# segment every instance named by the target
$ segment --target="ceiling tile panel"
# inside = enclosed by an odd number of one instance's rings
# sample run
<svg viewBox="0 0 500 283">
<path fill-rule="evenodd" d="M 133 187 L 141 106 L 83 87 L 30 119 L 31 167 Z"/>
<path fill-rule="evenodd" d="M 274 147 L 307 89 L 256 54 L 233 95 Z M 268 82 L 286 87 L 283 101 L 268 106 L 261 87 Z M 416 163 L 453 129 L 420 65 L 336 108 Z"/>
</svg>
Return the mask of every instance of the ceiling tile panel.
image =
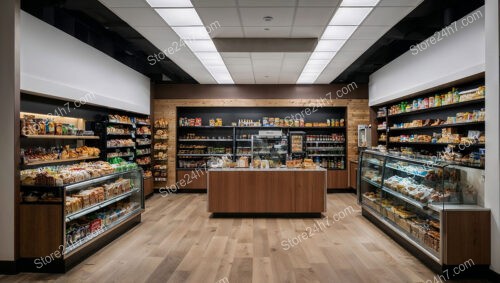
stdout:
<svg viewBox="0 0 500 283">
<path fill-rule="evenodd" d="M 363 52 L 371 46 L 377 40 L 373 39 L 362 39 L 358 40 L 350 39 L 344 44 L 343 49 L 345 48 L 345 50 L 352 51 L 360 53 Z"/>
<path fill-rule="evenodd" d="M 335 7 L 339 5 L 340 1 L 341 0 L 299 0 L 298 2 L 298 6 L 317 7 Z"/>
<path fill-rule="evenodd" d="M 329 23 L 335 9 L 334 7 L 329 8 L 325 7 L 318 8 L 318 7 L 313 8 L 311 7 L 298 7 L 296 13 L 294 24 L 296 26 L 325 26 Z"/>
<path fill-rule="evenodd" d="M 251 58 L 250 53 L 248 52 L 220 52 L 221 56 L 224 58 Z"/>
<path fill-rule="evenodd" d="M 198 14 L 202 20 L 205 25 L 209 25 L 213 23 L 218 23 L 218 26 L 223 27 L 237 27 L 241 25 L 240 19 L 238 13 L 237 8 L 195 8 Z"/>
<path fill-rule="evenodd" d="M 242 27 L 221 27 L 223 26 L 210 30 L 212 31 L 209 34 L 211 38 L 240 38 L 244 37 L 244 35 Z"/>
<path fill-rule="evenodd" d="M 240 7 L 292 7 L 296 6 L 297 0 L 239 0 L 238 2 Z"/>
<path fill-rule="evenodd" d="M 359 26 L 352 36 L 351 39 L 378 39 L 388 31 L 391 27 L 389 26 L 367 26 L 361 25 L 363 26 Z"/>
<path fill-rule="evenodd" d="M 250 58 L 230 58 L 232 57 L 227 58 L 223 57 L 224 62 L 229 65 L 246 65 L 251 66 L 252 62 Z"/>
<path fill-rule="evenodd" d="M 289 38 L 291 30 L 291 27 L 271 27 L 267 28 L 263 27 L 244 27 L 244 33 L 246 38 Z"/>
<path fill-rule="evenodd" d="M 191 0 L 193 6 L 198 7 L 235 7 L 237 6 L 236 1 L 237 0 Z"/>
<path fill-rule="evenodd" d="M 258 26 L 267 27 L 279 26 L 284 27 L 291 26 L 292 24 L 295 8 L 240 8 L 240 12 L 242 19 L 243 25 L 246 27 L 260 27 Z M 272 16 L 273 20 L 268 22 L 264 21 L 263 17 Z"/>
<path fill-rule="evenodd" d="M 276 61 L 280 61 L 283 59 L 284 53 L 282 52 L 252 52 L 251 55 L 252 60 L 265 60 Z"/>
<path fill-rule="evenodd" d="M 320 38 L 325 28 L 325 26 L 294 26 L 293 28 L 292 26 L 292 31 L 291 35 L 292 37 L 301 38 Z"/>
</svg>

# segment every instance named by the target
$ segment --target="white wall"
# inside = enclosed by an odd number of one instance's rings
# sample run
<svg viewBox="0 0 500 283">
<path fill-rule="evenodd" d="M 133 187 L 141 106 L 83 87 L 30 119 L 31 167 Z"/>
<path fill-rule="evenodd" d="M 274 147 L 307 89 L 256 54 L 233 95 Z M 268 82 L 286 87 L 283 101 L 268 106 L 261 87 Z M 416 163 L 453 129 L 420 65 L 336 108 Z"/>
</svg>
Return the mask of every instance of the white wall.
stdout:
<svg viewBox="0 0 500 283">
<path fill-rule="evenodd" d="M 16 151 L 20 150 L 15 140 L 19 134 L 19 117 L 16 117 L 19 107 L 19 58 L 18 54 L 19 30 L 17 25 L 19 21 L 19 0 L 5 0 L 0 2 L 0 92 L 2 99 L 0 105 L 0 119 L 2 122 L 0 140 L 0 161 L 2 165 L 0 172 L 0 261 L 11 262 L 15 260 L 15 185 L 19 181 L 17 168 Z"/>
<path fill-rule="evenodd" d="M 441 37 L 440 41 L 430 45 L 426 50 L 416 52 L 408 51 L 370 76 L 369 85 L 369 105 L 372 106 L 385 103 L 419 91 L 425 90 L 442 84 L 482 72 L 485 68 L 484 6 L 480 10 L 483 17 L 466 27 L 460 29 L 460 23 L 456 32 L 446 37 Z"/>
<path fill-rule="evenodd" d="M 87 93 L 93 93 L 96 97 L 88 104 L 93 104 L 145 114 L 150 114 L 150 79 L 94 48 L 30 15 L 25 12 L 21 11 L 20 25 L 21 29 L 20 47 L 21 57 L 21 91 L 37 93 L 52 97 L 73 100 L 84 98 Z"/>
<path fill-rule="evenodd" d="M 492 260 L 491 267 L 495 272 L 500 273 L 500 190 L 499 186 L 500 182 L 500 124 L 499 126 L 500 118 L 499 82 L 500 74 L 499 70 L 500 56 L 499 50 L 500 46 L 499 41 L 499 5 L 498 0 L 486 0 L 485 4 L 486 8 L 486 24 L 485 28 L 486 42 L 486 90 L 488 95 L 486 97 L 486 155 L 485 206 L 490 208 L 492 217 L 491 222 L 491 226 L 492 232 L 491 237 L 492 251 L 491 249 Z"/>
</svg>

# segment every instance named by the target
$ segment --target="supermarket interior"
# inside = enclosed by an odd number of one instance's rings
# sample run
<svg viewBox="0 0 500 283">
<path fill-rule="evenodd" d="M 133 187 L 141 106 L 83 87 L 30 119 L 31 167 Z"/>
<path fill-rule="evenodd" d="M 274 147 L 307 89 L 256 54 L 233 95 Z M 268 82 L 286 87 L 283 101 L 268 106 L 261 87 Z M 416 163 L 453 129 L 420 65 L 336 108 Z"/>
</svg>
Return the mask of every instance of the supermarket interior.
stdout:
<svg viewBox="0 0 500 283">
<path fill-rule="evenodd" d="M 131 0 L 5 0 L 0 2 L 0 118 L 4 121 L 0 138 L 3 168 L 0 172 L 0 282 L 354 282 L 500 282 L 500 17 L 500 3 L 495 0 Z"/>
</svg>

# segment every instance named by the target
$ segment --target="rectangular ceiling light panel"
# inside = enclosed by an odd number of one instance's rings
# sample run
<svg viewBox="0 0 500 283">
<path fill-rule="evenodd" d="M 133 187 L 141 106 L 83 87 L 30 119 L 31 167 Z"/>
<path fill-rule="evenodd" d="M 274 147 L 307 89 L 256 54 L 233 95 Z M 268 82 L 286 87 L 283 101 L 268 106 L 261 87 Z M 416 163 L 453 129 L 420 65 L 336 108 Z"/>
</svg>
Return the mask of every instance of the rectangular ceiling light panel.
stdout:
<svg viewBox="0 0 500 283">
<path fill-rule="evenodd" d="M 191 1 L 189 0 L 146 0 L 149 4 L 151 7 L 156 8 L 175 8 L 173 7 L 186 8 L 193 7 Z"/>
<path fill-rule="evenodd" d="M 361 24 L 365 18 L 366 18 L 373 8 L 365 7 L 359 8 L 343 7 L 338 8 L 329 24 L 330 25 L 354 25 L 356 26 Z"/>
<path fill-rule="evenodd" d="M 147 0 L 148 2 L 163 19 L 186 44 L 216 81 L 220 84 L 235 84 L 219 53 L 199 16 L 189 0 Z"/>
<path fill-rule="evenodd" d="M 340 6 L 343 7 L 349 6 L 352 7 L 373 7 L 377 5 L 380 0 L 343 0 Z"/>
<path fill-rule="evenodd" d="M 168 25 L 172 27 L 177 26 L 203 26 L 203 24 L 195 9 L 193 8 L 173 8 L 171 9 L 155 9 L 160 16 L 165 20 Z"/>
<path fill-rule="evenodd" d="M 343 0 L 340 6 L 334 14 L 329 24 L 323 33 L 297 81 L 298 84 L 311 84 L 315 82 L 319 76 L 328 65 L 345 43 L 352 35 L 379 2 L 379 0 Z"/>
</svg>

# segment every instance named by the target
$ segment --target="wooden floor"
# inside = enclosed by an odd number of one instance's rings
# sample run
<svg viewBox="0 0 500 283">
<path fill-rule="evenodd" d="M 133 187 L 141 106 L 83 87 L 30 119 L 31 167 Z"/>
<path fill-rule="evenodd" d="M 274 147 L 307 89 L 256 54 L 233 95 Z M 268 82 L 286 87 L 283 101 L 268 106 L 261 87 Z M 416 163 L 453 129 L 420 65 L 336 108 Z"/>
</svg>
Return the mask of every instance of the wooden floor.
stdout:
<svg viewBox="0 0 500 283">
<path fill-rule="evenodd" d="M 39 281 L 72 282 L 224 282 L 253 282 L 257 283 L 278 282 L 386 282 L 434 282 L 434 274 L 421 263 L 363 217 L 353 194 L 328 194 L 328 217 L 352 205 L 356 212 L 348 214 L 337 222 L 330 221 L 330 225 L 294 246 L 285 251 L 281 241 L 298 237 L 315 224 L 314 219 L 264 219 L 232 219 L 210 218 L 207 212 L 207 196 L 203 194 L 179 194 L 166 197 L 155 196 L 147 201 L 142 223 L 83 262 L 64 275 L 32 274 L 21 274 L 14 276 L 0 276 L 0 282 L 28 282 Z"/>
</svg>

